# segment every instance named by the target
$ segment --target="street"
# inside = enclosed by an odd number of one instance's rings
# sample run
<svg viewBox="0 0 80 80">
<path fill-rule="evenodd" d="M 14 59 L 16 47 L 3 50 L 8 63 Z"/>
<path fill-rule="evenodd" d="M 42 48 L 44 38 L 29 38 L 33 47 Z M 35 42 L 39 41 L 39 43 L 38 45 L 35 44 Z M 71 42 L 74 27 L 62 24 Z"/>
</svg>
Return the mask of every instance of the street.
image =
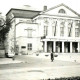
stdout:
<svg viewBox="0 0 80 80">
<path fill-rule="evenodd" d="M 7 64 L 0 64 L 0 80 L 29 80 L 33 79 L 34 80 L 40 79 L 44 79 L 53 78 L 51 79 L 55 78 L 64 77 L 79 76 L 80 74 L 80 63 L 66 61 L 54 60 L 52 63 L 51 60 L 48 58 L 44 58 L 34 57 L 25 55 L 21 56 L 23 55 L 19 56 L 16 56 L 16 60 L 22 60 L 22 61 L 21 63 Z"/>
</svg>

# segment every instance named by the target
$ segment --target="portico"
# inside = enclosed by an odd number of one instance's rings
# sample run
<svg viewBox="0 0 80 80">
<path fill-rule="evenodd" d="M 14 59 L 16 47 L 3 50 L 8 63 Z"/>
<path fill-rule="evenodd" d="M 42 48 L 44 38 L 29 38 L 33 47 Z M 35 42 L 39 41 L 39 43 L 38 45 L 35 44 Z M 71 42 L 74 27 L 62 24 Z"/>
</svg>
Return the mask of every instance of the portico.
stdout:
<svg viewBox="0 0 80 80">
<path fill-rule="evenodd" d="M 44 45 L 44 52 L 51 52 L 51 51 L 59 53 L 79 53 L 79 42 L 65 41 L 42 41 L 44 42 L 43 47 Z"/>
</svg>

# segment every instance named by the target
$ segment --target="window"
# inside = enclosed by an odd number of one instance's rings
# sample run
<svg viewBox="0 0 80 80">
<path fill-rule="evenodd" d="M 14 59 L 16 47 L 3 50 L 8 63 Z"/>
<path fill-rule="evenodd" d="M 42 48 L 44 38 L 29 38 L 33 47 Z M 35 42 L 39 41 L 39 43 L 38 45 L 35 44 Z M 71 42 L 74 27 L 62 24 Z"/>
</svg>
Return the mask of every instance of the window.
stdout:
<svg viewBox="0 0 80 80">
<path fill-rule="evenodd" d="M 75 23 L 76 26 L 79 26 L 80 24 L 79 20 L 78 22 L 77 20 Z"/>
<path fill-rule="evenodd" d="M 55 37 L 56 35 L 56 33 L 57 21 L 54 21 L 52 24 L 52 33 Z"/>
<path fill-rule="evenodd" d="M 75 37 L 79 37 L 79 28 L 75 28 Z"/>
<path fill-rule="evenodd" d="M 71 30 L 70 29 L 72 28 L 68 27 L 68 37 L 72 36 L 71 35 Z"/>
<path fill-rule="evenodd" d="M 55 35 L 55 26 L 52 26 L 52 33 L 55 37 L 54 33 Z"/>
<path fill-rule="evenodd" d="M 65 25 L 65 22 L 61 22 L 61 24 L 64 28 Z"/>
<path fill-rule="evenodd" d="M 32 44 L 30 43 L 29 42 L 27 46 L 28 50 L 32 50 Z"/>
<path fill-rule="evenodd" d="M 60 24 L 60 36 L 64 36 L 64 32 L 65 22 L 62 21 Z"/>
<path fill-rule="evenodd" d="M 44 19 L 44 23 L 47 24 L 49 23 L 48 18 L 46 16 Z"/>
<path fill-rule="evenodd" d="M 64 9 L 60 9 L 58 13 L 66 13 Z"/>
<path fill-rule="evenodd" d="M 69 22 L 68 25 L 68 37 L 71 37 L 72 35 L 72 34 L 73 22 Z"/>
<path fill-rule="evenodd" d="M 55 37 L 56 35 L 56 26 L 52 26 L 52 33 Z"/>
<path fill-rule="evenodd" d="M 44 26 L 44 35 L 45 37 L 48 33 L 48 26 Z"/>
<path fill-rule="evenodd" d="M 64 36 L 64 27 L 60 27 L 60 36 Z"/>
<path fill-rule="evenodd" d="M 21 46 L 21 48 L 26 48 L 26 46 Z"/>
<path fill-rule="evenodd" d="M 28 29 L 27 32 L 29 33 L 27 35 L 29 38 L 32 37 L 32 29 Z"/>
</svg>

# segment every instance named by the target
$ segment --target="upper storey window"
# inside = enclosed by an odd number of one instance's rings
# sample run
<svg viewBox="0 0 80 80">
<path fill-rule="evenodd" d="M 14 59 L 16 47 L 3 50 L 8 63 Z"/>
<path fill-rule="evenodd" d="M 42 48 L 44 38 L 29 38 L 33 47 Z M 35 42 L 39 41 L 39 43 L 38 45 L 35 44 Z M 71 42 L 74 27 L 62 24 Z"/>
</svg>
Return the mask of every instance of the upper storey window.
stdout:
<svg viewBox="0 0 80 80">
<path fill-rule="evenodd" d="M 64 36 L 64 32 L 65 22 L 61 22 L 60 25 L 60 36 Z"/>
<path fill-rule="evenodd" d="M 27 30 L 27 37 L 30 38 L 32 37 L 32 29 L 30 28 L 28 28 L 24 30 Z"/>
<path fill-rule="evenodd" d="M 75 37 L 79 37 L 79 28 L 75 28 Z"/>
<path fill-rule="evenodd" d="M 58 13 L 62 13 L 65 14 L 66 13 L 64 9 L 60 9 L 58 12 Z"/>
</svg>

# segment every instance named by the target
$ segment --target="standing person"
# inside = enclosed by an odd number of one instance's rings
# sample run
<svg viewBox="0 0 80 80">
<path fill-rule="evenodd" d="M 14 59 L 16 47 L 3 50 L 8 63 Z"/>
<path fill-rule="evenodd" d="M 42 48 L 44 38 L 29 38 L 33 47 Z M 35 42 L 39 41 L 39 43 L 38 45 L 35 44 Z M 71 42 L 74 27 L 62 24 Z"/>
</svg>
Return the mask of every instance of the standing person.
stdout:
<svg viewBox="0 0 80 80">
<path fill-rule="evenodd" d="M 13 54 L 12 60 L 15 60 L 15 53 L 13 48 L 12 47 L 11 54 Z"/>
<path fill-rule="evenodd" d="M 13 52 L 13 56 L 12 59 L 14 62 L 15 58 L 15 52 Z"/>
<path fill-rule="evenodd" d="M 54 59 L 54 55 L 52 51 L 51 53 L 51 61 L 52 63 Z"/>
</svg>

